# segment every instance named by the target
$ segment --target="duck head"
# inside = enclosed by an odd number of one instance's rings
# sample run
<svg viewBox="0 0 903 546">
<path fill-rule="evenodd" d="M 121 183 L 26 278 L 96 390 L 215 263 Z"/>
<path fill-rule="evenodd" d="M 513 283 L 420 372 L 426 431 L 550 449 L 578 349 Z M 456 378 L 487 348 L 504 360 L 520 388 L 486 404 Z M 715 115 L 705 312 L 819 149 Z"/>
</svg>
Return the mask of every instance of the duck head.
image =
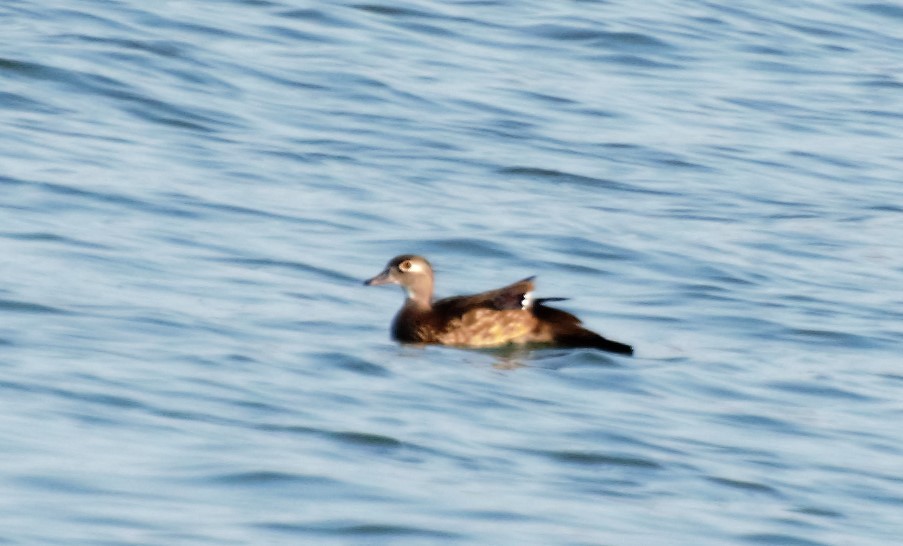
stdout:
<svg viewBox="0 0 903 546">
<path fill-rule="evenodd" d="M 429 262 L 421 256 L 406 254 L 397 256 L 389 261 L 384 270 L 376 276 L 364 282 L 365 285 L 370 286 L 389 284 L 400 284 L 406 292 L 408 300 L 418 305 L 427 307 L 431 304 L 433 289 L 433 271 Z"/>
</svg>

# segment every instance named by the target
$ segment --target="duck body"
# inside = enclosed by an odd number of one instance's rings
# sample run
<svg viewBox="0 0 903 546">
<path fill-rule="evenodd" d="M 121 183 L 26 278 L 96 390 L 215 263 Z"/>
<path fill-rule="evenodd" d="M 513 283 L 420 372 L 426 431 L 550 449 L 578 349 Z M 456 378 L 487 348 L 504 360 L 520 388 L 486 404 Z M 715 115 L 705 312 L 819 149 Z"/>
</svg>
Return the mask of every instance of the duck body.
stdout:
<svg viewBox="0 0 903 546">
<path fill-rule="evenodd" d="M 408 294 L 405 303 L 394 318 L 391 329 L 393 338 L 404 343 L 429 343 L 472 348 L 490 348 L 513 344 L 523 345 L 530 344 L 566 347 L 587 347 L 628 355 L 634 352 L 629 345 L 610 340 L 583 327 L 580 320 L 570 313 L 545 305 L 562 298 L 533 299 L 533 277 L 527 278 L 502 288 L 472 295 L 451 297 L 432 301 L 433 271 L 427 259 L 414 255 L 402 255 L 391 259 L 383 272 L 364 283 L 368 285 L 400 284 Z"/>
</svg>

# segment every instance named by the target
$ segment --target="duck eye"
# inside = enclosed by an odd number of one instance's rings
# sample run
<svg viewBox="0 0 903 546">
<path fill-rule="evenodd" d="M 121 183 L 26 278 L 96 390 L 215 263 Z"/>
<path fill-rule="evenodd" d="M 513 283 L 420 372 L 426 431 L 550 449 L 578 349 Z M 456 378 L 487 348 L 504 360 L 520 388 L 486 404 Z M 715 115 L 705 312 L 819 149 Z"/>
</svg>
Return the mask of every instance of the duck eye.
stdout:
<svg viewBox="0 0 903 546">
<path fill-rule="evenodd" d="M 410 270 L 412 266 L 412 262 L 409 260 L 405 260 L 399 264 L 399 269 L 402 271 L 406 271 Z"/>
</svg>

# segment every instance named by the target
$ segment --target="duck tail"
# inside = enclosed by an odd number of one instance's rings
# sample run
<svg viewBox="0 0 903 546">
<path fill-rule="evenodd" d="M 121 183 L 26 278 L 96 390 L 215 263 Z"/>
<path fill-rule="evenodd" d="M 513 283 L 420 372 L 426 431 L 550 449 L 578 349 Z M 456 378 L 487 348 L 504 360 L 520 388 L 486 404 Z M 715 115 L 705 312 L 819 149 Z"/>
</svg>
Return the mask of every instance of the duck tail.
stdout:
<svg viewBox="0 0 903 546">
<path fill-rule="evenodd" d="M 567 298 L 547 298 L 537 300 L 533 310 L 536 317 L 551 327 L 551 333 L 552 343 L 565 347 L 578 348 L 594 348 L 620 354 L 633 355 L 633 348 L 629 345 L 608 339 L 592 331 L 582 327 L 579 319 L 566 311 L 544 305 L 545 302 L 554 301 L 559 301 Z"/>
<path fill-rule="evenodd" d="M 596 333 L 581 327 L 576 327 L 567 331 L 558 333 L 555 338 L 555 343 L 563 346 L 577 348 L 594 348 L 610 352 L 627 355 L 633 355 L 633 348 L 629 345 L 608 339 Z"/>
</svg>

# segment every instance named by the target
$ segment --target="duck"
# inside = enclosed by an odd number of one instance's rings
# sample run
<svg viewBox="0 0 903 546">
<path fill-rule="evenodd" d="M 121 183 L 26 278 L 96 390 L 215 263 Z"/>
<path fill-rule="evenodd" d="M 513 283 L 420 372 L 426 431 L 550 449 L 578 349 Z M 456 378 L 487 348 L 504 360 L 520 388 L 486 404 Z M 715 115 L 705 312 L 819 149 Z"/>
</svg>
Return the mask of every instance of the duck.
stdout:
<svg viewBox="0 0 903 546">
<path fill-rule="evenodd" d="M 397 342 L 412 344 L 436 344 L 468 348 L 486 349 L 513 345 L 548 346 L 574 348 L 592 348 L 624 355 L 633 355 L 633 349 L 630 345 L 611 340 L 582 326 L 580 319 L 570 313 L 547 305 L 567 298 L 533 298 L 535 277 L 529 277 L 498 289 L 470 295 L 457 296 L 434 300 L 434 270 L 427 258 L 412 254 L 402 254 L 391 259 L 381 273 L 363 282 L 367 286 L 398 284 L 405 290 L 406 300 L 392 321 L 391 334 Z"/>
</svg>

